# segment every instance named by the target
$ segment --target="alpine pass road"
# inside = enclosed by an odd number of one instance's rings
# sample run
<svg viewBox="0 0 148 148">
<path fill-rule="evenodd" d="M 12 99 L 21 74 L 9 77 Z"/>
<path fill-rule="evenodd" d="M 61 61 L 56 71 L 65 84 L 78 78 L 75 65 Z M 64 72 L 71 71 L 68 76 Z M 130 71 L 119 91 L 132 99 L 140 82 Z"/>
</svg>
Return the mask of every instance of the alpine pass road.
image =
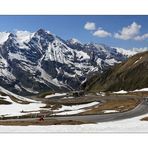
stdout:
<svg viewBox="0 0 148 148">
<path fill-rule="evenodd" d="M 146 97 L 142 102 L 133 109 L 129 111 L 124 112 L 120 112 L 119 114 L 119 112 L 106 114 L 100 115 L 83 115 L 67 116 L 61 116 L 49 117 L 49 119 L 54 119 L 52 118 L 59 120 L 72 120 L 86 122 L 103 122 L 112 121 L 125 119 L 134 117 L 142 115 L 148 113 L 148 100 Z"/>
</svg>

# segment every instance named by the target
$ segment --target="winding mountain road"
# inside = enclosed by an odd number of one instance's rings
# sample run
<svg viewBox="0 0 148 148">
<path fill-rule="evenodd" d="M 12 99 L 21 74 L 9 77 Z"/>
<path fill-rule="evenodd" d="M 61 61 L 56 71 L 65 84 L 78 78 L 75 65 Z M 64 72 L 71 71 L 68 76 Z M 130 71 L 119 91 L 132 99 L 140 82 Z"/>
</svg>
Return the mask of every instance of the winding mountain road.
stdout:
<svg viewBox="0 0 148 148">
<path fill-rule="evenodd" d="M 119 112 L 106 114 L 100 115 L 83 115 L 67 116 L 61 116 L 49 117 L 49 119 L 66 120 L 73 120 L 85 122 L 103 122 L 112 121 L 125 119 L 134 117 L 142 115 L 148 113 L 148 99 L 145 98 L 142 102 L 133 109 L 129 111 L 123 112 Z"/>
<path fill-rule="evenodd" d="M 55 119 L 60 121 L 60 120 L 64 121 L 62 120 L 69 120 L 85 122 L 97 123 L 98 122 L 104 122 L 120 120 L 126 119 L 139 116 L 144 114 L 148 113 L 148 100 L 146 97 L 142 102 L 133 109 L 125 112 L 121 112 L 111 113 L 99 115 L 75 115 L 61 116 L 57 116 L 45 117 L 44 119 L 48 120 L 49 119 Z M 0 120 L 1 121 L 29 121 L 38 120 L 38 118 L 26 118 L 24 119 L 14 119 Z"/>
</svg>

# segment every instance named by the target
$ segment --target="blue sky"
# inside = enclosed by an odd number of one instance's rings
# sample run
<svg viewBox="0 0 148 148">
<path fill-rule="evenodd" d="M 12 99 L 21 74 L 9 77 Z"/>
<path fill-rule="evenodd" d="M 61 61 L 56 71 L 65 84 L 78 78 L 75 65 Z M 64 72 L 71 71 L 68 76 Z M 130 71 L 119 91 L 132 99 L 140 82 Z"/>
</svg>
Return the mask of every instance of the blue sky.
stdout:
<svg viewBox="0 0 148 148">
<path fill-rule="evenodd" d="M 59 16 L 21 16 L 23 15 L 17 16 L 12 16 L 0 16 L 0 31 L 10 31 L 12 32 L 16 30 L 25 30 L 33 32 L 39 30 L 37 29 L 42 28 L 48 30 L 64 39 L 76 38 L 82 42 L 82 43 L 93 42 L 106 44 L 110 46 L 114 46 L 121 47 L 128 49 L 133 48 L 139 48 L 148 47 L 148 16 L 103 16 L 98 15 L 94 16 Z"/>
</svg>

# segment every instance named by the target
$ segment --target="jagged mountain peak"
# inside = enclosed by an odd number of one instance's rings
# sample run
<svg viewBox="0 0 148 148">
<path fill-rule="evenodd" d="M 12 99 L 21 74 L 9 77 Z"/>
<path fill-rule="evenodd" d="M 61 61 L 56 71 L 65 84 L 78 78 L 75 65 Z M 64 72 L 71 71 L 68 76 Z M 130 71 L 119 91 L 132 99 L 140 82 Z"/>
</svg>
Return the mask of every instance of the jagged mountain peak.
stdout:
<svg viewBox="0 0 148 148">
<path fill-rule="evenodd" d="M 71 44 L 82 44 L 79 40 L 75 38 L 72 38 L 66 41 L 69 42 Z"/>
<path fill-rule="evenodd" d="M 12 39 L 10 38 L 15 38 L 17 36 L 15 34 L 11 33 L 10 33 L 8 37 L 8 38 Z"/>
<path fill-rule="evenodd" d="M 33 40 L 38 40 L 42 44 L 44 42 L 45 43 L 45 42 L 53 42 L 55 38 L 55 36 L 51 34 L 50 32 L 43 29 L 40 29 L 37 32 L 34 33 L 34 36 L 32 38 Z M 44 41 L 46 41 L 44 42 Z"/>
<path fill-rule="evenodd" d="M 46 35 L 50 33 L 44 29 L 41 28 L 37 30 L 35 34 L 36 34 L 41 36 Z"/>
</svg>

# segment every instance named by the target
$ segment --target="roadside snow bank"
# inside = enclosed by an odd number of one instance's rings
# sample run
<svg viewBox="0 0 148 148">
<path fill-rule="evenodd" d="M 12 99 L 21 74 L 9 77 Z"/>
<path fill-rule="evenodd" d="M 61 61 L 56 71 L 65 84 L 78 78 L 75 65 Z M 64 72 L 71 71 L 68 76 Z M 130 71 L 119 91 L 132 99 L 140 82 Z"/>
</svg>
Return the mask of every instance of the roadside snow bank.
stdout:
<svg viewBox="0 0 148 148">
<path fill-rule="evenodd" d="M 118 112 L 120 111 L 114 110 L 105 110 L 102 112 L 107 113 L 113 113 Z"/>
<path fill-rule="evenodd" d="M 104 92 L 100 92 L 95 94 L 98 96 L 105 96 L 105 93 Z"/>
<path fill-rule="evenodd" d="M 137 89 L 132 92 L 134 92 L 147 91 L 148 91 L 148 88 L 144 88 L 142 89 Z"/>
<path fill-rule="evenodd" d="M 50 95 L 46 95 L 45 98 L 50 98 L 60 96 L 64 96 L 68 94 L 65 93 L 57 93 Z"/>
<path fill-rule="evenodd" d="M 137 92 L 148 91 L 148 88 L 141 88 L 143 89 L 138 89 L 131 91 L 129 91 L 130 92 Z M 115 92 L 112 93 L 117 94 L 124 94 L 128 93 L 129 92 L 128 91 L 122 90 Z"/>
<path fill-rule="evenodd" d="M 70 115 L 77 114 L 88 110 L 86 109 L 88 108 L 99 104 L 101 102 L 92 102 L 90 103 L 78 105 L 67 106 L 63 105 L 62 106 L 60 109 L 56 110 L 55 111 L 54 115 Z"/>
<path fill-rule="evenodd" d="M 117 94 L 125 94 L 129 92 L 122 90 L 115 92 L 112 93 Z"/>
</svg>

